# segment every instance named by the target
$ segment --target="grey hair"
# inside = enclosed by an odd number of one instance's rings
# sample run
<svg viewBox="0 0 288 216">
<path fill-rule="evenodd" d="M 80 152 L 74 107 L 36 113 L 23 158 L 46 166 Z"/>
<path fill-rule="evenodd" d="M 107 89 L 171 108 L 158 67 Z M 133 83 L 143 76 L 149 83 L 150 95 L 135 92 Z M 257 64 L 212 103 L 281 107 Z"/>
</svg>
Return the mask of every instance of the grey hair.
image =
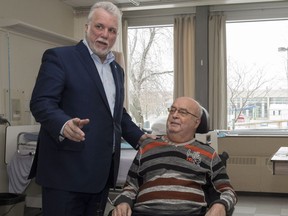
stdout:
<svg viewBox="0 0 288 216">
<path fill-rule="evenodd" d="M 95 9 L 100 8 L 104 9 L 105 10 L 109 13 L 118 18 L 119 21 L 121 18 L 122 13 L 121 12 L 117 6 L 111 2 L 105 1 L 101 1 L 103 2 L 97 2 L 92 6 L 88 15 L 88 22 L 91 21 L 91 20 L 93 16 L 93 12 L 94 14 Z"/>
</svg>

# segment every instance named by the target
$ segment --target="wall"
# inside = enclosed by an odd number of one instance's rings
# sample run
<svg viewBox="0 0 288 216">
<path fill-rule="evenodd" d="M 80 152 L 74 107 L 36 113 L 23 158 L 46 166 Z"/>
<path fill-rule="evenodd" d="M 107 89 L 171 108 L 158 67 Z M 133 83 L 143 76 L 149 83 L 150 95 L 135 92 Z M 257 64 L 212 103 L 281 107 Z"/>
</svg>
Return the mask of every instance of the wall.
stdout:
<svg viewBox="0 0 288 216">
<path fill-rule="evenodd" d="M 25 1 L 13 0 L 2 0 L 0 4 L 0 70 L 0 115 L 6 118 L 16 124 L 30 124 L 31 116 L 29 116 L 29 108 L 27 102 L 30 98 L 31 93 L 40 65 L 43 52 L 48 48 L 75 43 L 73 39 L 74 29 L 74 13 L 72 8 L 62 3 L 58 0 L 29 0 Z M 21 112 L 21 120 L 19 120 L 19 110 L 23 111 Z"/>
<path fill-rule="evenodd" d="M 236 191 L 251 192 L 280 193 L 288 193 L 288 175 L 272 175 L 272 164 L 270 160 L 274 153 L 282 146 L 288 146 L 288 136 L 228 136 L 230 137 L 218 138 L 218 145 L 219 153 L 226 151 L 230 156 L 227 163 L 227 172 Z"/>
<path fill-rule="evenodd" d="M 17 19 L 34 26 L 40 27 L 56 33 L 70 37 L 73 37 L 74 30 L 73 17 L 73 9 L 58 0 L 10 0 L 0 0 L 0 18 Z"/>
</svg>

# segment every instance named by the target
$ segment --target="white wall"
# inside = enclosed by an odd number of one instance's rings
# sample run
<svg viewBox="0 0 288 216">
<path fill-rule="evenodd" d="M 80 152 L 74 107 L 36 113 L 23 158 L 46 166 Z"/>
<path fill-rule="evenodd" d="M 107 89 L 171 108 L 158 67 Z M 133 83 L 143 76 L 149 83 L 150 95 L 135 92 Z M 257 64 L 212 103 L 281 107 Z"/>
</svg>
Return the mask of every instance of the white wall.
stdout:
<svg viewBox="0 0 288 216">
<path fill-rule="evenodd" d="M 31 121 L 28 104 L 41 61 L 42 54 L 47 48 L 76 43 L 73 39 L 74 31 L 73 9 L 57 0 L 28 0 L 26 1 L 14 0 L 0 1 L 0 66 L 0 115 L 5 117 L 14 124 L 30 124 Z M 19 106 L 11 115 L 12 103 L 15 98 L 20 100 Z M 20 121 L 16 114 L 18 110 L 22 111 Z"/>
<path fill-rule="evenodd" d="M 55 32 L 69 37 L 73 37 L 74 31 L 73 16 L 73 9 L 58 0 L 0 0 L 0 18 L 18 19 L 22 21 L 31 25 L 40 27 L 49 31 Z"/>
</svg>

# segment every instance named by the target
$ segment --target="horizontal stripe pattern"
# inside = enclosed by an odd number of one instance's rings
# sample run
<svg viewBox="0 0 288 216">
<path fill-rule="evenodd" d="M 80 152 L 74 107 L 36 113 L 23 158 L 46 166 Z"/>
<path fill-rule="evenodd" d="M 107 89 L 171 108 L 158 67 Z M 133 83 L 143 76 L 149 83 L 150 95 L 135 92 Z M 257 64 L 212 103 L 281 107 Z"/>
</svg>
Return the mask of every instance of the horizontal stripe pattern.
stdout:
<svg viewBox="0 0 288 216">
<path fill-rule="evenodd" d="M 131 199 L 130 203 L 137 212 L 149 213 L 158 212 L 157 215 L 166 214 L 181 214 L 180 212 L 187 214 L 199 214 L 203 213 L 203 207 L 207 206 L 204 193 L 203 188 L 207 181 L 207 176 L 210 176 L 214 184 L 215 189 L 221 193 L 220 200 L 225 202 L 228 211 L 236 204 L 237 200 L 236 195 L 231 185 L 224 166 L 220 158 L 211 146 L 194 141 L 193 143 L 181 146 L 176 146 L 165 142 L 161 139 L 155 140 L 147 140 L 140 148 L 133 162 L 128 174 L 127 181 L 121 194 L 114 201 L 115 204 L 120 203 L 124 200 Z"/>
</svg>

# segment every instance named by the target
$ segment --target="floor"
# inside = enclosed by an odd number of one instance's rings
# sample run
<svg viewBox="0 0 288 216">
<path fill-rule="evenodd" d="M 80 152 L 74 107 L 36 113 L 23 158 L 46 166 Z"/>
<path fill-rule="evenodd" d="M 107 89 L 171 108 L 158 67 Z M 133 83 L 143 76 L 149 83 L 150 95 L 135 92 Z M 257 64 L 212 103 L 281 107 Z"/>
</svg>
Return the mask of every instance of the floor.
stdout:
<svg viewBox="0 0 288 216">
<path fill-rule="evenodd" d="M 282 195 L 275 195 L 273 196 L 265 194 L 258 195 L 244 194 L 238 194 L 239 198 L 237 205 L 235 206 L 235 210 L 233 214 L 233 216 L 288 216 L 288 194 L 286 195 L 280 194 Z M 24 216 L 41 216 L 41 209 L 26 208 Z M 110 208 L 110 206 L 107 207 Z"/>
<path fill-rule="evenodd" d="M 288 194 L 279 196 L 273 196 L 264 194 L 260 196 L 260 195 L 255 196 L 249 195 L 242 195 L 240 194 L 238 198 L 238 202 L 236 206 L 235 205 L 235 210 L 233 216 L 288 216 Z"/>
</svg>

